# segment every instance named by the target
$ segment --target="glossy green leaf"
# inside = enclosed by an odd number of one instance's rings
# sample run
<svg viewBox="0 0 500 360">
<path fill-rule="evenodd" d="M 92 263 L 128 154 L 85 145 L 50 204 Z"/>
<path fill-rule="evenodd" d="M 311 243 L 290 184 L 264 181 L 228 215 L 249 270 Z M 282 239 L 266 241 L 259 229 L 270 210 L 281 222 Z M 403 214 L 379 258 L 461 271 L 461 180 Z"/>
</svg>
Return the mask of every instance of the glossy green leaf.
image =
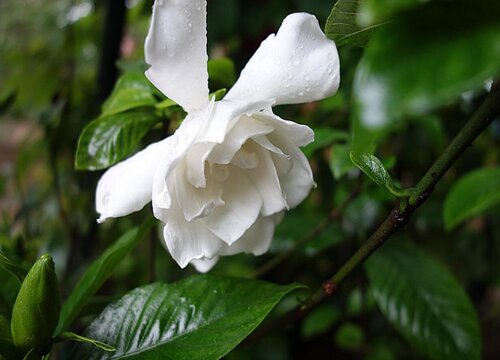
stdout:
<svg viewBox="0 0 500 360">
<path fill-rule="evenodd" d="M 486 210 L 500 203 L 500 166 L 493 168 L 485 168 L 473 171 L 465 175 L 454 184 L 447 196 L 444 205 L 444 221 L 446 229 L 451 229 L 464 220 L 480 214 Z"/>
<path fill-rule="evenodd" d="M 129 230 L 123 235 L 113 244 L 97 259 L 92 263 L 80 279 L 63 305 L 59 323 L 56 330 L 56 335 L 67 329 L 69 326 L 77 317 L 82 308 L 99 289 L 102 285 L 112 274 L 114 270 L 143 237 L 144 233 L 152 224 L 147 221 L 143 226 Z"/>
<path fill-rule="evenodd" d="M 75 163 L 76 168 L 80 170 L 97 170 L 106 168 L 114 164 L 123 159 L 137 148 L 141 140 L 146 134 L 152 126 L 156 124 L 159 120 L 153 111 L 143 110 L 134 110 L 129 112 L 112 115 L 96 119 L 89 123 L 84 129 L 79 139 Z"/>
<path fill-rule="evenodd" d="M 380 29 L 373 37 L 356 72 L 354 87 L 355 108 L 362 124 L 369 129 L 387 128 L 403 118 L 419 115 L 456 99 L 465 91 L 483 87 L 486 80 L 500 73 L 500 23 L 497 15 L 500 11 L 500 1 L 485 0 L 476 2 L 458 0 L 451 2 L 432 2 L 411 12 L 407 13 Z M 456 14 L 461 15 L 450 16 L 450 8 Z"/>
<path fill-rule="evenodd" d="M 110 96 L 103 105 L 102 110 L 101 117 L 104 117 L 140 107 L 155 106 L 156 100 L 153 95 L 153 87 L 143 73 L 134 72 L 130 72 L 124 74 L 117 82 Z"/>
<path fill-rule="evenodd" d="M 481 347 L 481 337 L 477 316 L 473 307 L 464 291 L 448 270 L 410 243 L 396 240 L 385 245 L 366 262 L 366 269 L 375 300 L 382 312 L 393 326 L 419 351 L 432 359 L 442 359 L 471 360 L 480 359 Z"/>
<path fill-rule="evenodd" d="M 78 345 L 72 358 L 89 360 L 104 359 L 131 359 L 151 360 L 155 359 L 184 360 L 203 360 L 220 359 L 251 333 L 281 299 L 285 295 L 298 288 L 298 285 L 281 286 L 256 280 L 229 278 L 207 275 L 196 275 L 173 284 L 156 283 L 133 290 L 117 302 L 107 307 L 90 325 L 84 335 L 117 348 L 113 355 L 86 345 Z"/>
<path fill-rule="evenodd" d="M 336 42 L 336 46 L 349 45 L 353 45 L 361 47 L 365 47 L 373 33 L 377 28 L 384 24 L 376 24 L 363 27 L 357 23 L 357 17 L 359 8 L 363 1 L 359 0 L 338 0 L 332 10 L 330 15 L 327 20 L 325 28 L 325 32 L 328 37 Z"/>
</svg>

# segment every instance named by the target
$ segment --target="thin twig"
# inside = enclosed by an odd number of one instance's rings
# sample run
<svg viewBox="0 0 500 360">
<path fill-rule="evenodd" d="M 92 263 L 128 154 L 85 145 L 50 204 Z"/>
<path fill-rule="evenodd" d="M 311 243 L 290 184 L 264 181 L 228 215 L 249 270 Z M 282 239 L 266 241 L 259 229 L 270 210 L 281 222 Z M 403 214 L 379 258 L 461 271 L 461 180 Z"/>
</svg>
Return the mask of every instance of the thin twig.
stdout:
<svg viewBox="0 0 500 360">
<path fill-rule="evenodd" d="M 500 115 L 500 81 L 493 84 L 490 92 L 481 106 L 456 136 L 444 152 L 434 163 L 415 187 L 410 198 L 410 204 L 402 211 L 398 204 L 379 227 L 333 276 L 325 281 L 319 290 L 313 293 L 304 304 L 278 318 L 274 321 L 261 327 L 250 336 L 249 341 L 253 341 L 274 331 L 286 325 L 299 320 L 309 313 L 320 304 L 335 293 L 344 279 L 349 275 L 386 241 L 396 232 L 405 226 L 410 220 L 415 210 L 422 205 L 434 190 L 436 185 L 455 162 L 472 143 L 482 131 L 484 131 L 495 118 Z"/>
</svg>

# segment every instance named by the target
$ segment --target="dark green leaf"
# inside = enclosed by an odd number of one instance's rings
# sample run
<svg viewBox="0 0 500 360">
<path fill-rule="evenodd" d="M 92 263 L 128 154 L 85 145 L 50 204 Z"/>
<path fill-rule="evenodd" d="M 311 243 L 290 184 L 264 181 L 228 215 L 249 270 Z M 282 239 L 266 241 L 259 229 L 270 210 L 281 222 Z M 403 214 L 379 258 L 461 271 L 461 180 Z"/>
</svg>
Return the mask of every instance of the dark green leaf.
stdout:
<svg viewBox="0 0 500 360">
<path fill-rule="evenodd" d="M 480 214 L 489 208 L 500 202 L 500 166 L 493 168 L 485 168 L 473 171 L 465 175 L 454 184 L 447 196 L 444 205 L 444 221 L 446 229 L 451 229 L 464 220 Z"/>
<path fill-rule="evenodd" d="M 154 359 L 201 360 L 220 359 L 251 333 L 281 299 L 285 295 L 300 286 L 296 285 L 280 286 L 256 280 L 217 277 L 209 275 L 196 275 L 173 284 L 156 283 L 133 290 L 117 302 L 107 307 L 99 317 L 93 321 L 84 335 L 113 346 L 117 349 L 113 355 L 86 345 L 78 345 L 72 358 L 89 360 L 104 359 L 133 359 L 150 360 Z"/>
<path fill-rule="evenodd" d="M 14 276 L 21 284 L 27 274 L 27 270 L 23 268 L 23 267 L 16 264 L 4 255 L 4 254 L 0 249 L 0 265 Z"/>
<path fill-rule="evenodd" d="M 118 80 L 112 93 L 103 105 L 102 110 L 101 117 L 104 117 L 122 112 L 135 108 L 148 106 L 151 107 L 155 106 L 156 101 L 153 95 L 153 87 L 143 73 L 131 72 L 125 74 Z"/>
<path fill-rule="evenodd" d="M 354 350 L 359 349 L 363 342 L 364 338 L 364 334 L 363 330 L 359 325 L 352 323 L 346 323 L 341 326 L 338 330 L 335 335 L 335 341 L 337 345 L 341 348 Z"/>
<path fill-rule="evenodd" d="M 76 156 L 76 168 L 82 170 L 97 170 L 106 168 L 116 163 L 124 158 L 136 149 L 140 141 L 153 125 L 159 121 L 154 112 L 145 110 L 134 110 L 129 112 L 112 115 L 96 119 L 87 125 L 80 136 Z"/>
<path fill-rule="evenodd" d="M 500 23 L 497 15 L 500 11 L 500 2 L 489 0 L 475 2 L 458 0 L 451 2 L 432 2 L 400 17 L 383 28 L 375 34 L 357 70 L 354 85 L 355 108 L 364 126 L 371 129 L 386 128 L 404 117 L 419 115 L 455 99 L 463 92 L 484 86 L 484 81 L 500 73 Z"/>
<path fill-rule="evenodd" d="M 329 146 L 335 142 L 345 142 L 349 140 L 349 134 L 345 131 L 332 129 L 330 128 L 323 127 L 314 129 L 315 141 L 309 144 L 302 149 L 304 153 L 307 157 L 311 157 L 316 151 L 323 149 Z"/>
<path fill-rule="evenodd" d="M 363 47 L 365 47 L 373 33 L 377 28 L 384 24 L 375 24 L 363 27 L 358 25 L 357 20 L 358 10 L 362 1 L 358 0 L 338 0 L 333 8 L 331 13 L 327 20 L 325 28 L 325 32 L 328 37 L 335 41 L 337 46 L 340 46 L 348 44 Z"/>
<path fill-rule="evenodd" d="M 220 88 L 229 88 L 235 83 L 236 79 L 235 66 L 231 59 L 227 58 L 209 59 L 208 66 L 208 70 L 210 82 L 215 83 L 215 89 Z"/>
<path fill-rule="evenodd" d="M 135 247 L 151 224 L 147 221 L 143 226 L 129 230 L 112 245 L 97 259 L 90 266 L 80 279 L 66 301 L 64 303 L 62 309 L 58 326 L 55 333 L 58 334 L 67 329 L 72 322 L 76 319 L 80 311 L 83 307 L 102 285 L 112 274 L 114 269 L 118 266 L 125 256 Z"/>
<path fill-rule="evenodd" d="M 429 1 L 427 0 L 363 0 L 360 5 L 358 16 L 358 22 L 367 26 L 384 20 L 392 17 L 396 13 L 402 10 L 411 8 Z"/>
<path fill-rule="evenodd" d="M 301 335 L 306 338 L 308 338 L 316 336 L 326 332 L 341 319 L 341 311 L 336 307 L 332 304 L 329 303 L 321 306 L 314 310 L 306 317 L 302 323 L 301 328 Z"/>
<path fill-rule="evenodd" d="M 402 335 L 417 349 L 430 358 L 435 359 L 458 359 L 469 360 L 480 359 L 481 345 L 481 339 L 478 321 L 475 311 L 462 288 L 450 273 L 441 265 L 410 243 L 399 241 L 394 241 L 385 245 L 366 262 L 367 274 L 373 291 L 373 295 L 381 311 Z"/>
<path fill-rule="evenodd" d="M 330 169 L 335 179 L 337 180 L 347 174 L 350 170 L 355 169 L 351 161 L 349 156 L 351 148 L 350 144 L 335 144 L 331 149 L 330 165 Z"/>
<path fill-rule="evenodd" d="M 0 337 L 0 357 L 2 357 L 6 359 L 7 360 L 18 360 L 23 358 L 23 352 L 16 347 L 15 346 L 10 340 L 4 339 Z"/>
</svg>

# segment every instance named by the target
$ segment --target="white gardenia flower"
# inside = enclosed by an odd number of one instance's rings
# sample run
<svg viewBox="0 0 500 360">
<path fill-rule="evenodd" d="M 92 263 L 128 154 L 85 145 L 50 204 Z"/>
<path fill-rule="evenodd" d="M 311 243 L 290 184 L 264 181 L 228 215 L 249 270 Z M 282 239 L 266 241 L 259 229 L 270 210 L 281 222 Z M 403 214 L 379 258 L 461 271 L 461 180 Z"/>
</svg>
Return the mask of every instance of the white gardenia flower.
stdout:
<svg viewBox="0 0 500 360">
<path fill-rule="evenodd" d="M 239 79 L 222 101 L 209 100 L 206 42 L 206 0 L 155 0 L 151 25 L 145 46 L 146 62 L 151 65 L 145 76 L 168 97 L 181 105 L 188 114 L 175 134 L 146 148 L 130 158 L 110 168 L 99 181 L 96 196 L 96 207 L 101 216 L 99 222 L 139 210 L 152 200 L 154 215 L 164 223 L 164 240 L 169 252 L 181 267 L 192 264 L 200 271 L 208 271 L 220 256 L 244 252 L 259 255 L 268 250 L 277 221 L 284 211 L 297 205 L 306 198 L 314 184 L 310 165 L 299 148 L 313 141 L 314 133 L 309 127 L 281 119 L 272 112 L 272 105 L 309 102 L 325 98 L 335 93 L 339 84 L 339 60 L 335 43 L 325 37 L 314 15 L 298 13 L 287 16 L 276 35 L 272 34 L 264 41 L 243 70 Z"/>
</svg>

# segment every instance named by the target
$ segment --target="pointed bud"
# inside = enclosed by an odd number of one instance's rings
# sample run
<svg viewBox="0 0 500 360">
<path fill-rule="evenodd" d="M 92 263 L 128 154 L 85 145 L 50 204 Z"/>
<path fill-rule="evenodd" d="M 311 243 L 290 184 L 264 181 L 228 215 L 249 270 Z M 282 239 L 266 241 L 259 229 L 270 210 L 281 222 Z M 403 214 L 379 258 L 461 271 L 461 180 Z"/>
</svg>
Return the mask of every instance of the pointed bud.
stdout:
<svg viewBox="0 0 500 360">
<path fill-rule="evenodd" d="M 52 258 L 48 255 L 43 255 L 32 267 L 23 282 L 19 291 L 12 313 L 11 328 L 12 338 L 16 346 L 26 351 L 32 349 L 40 351 L 47 346 L 52 337 L 58 322 L 61 308 L 59 288 Z"/>
</svg>

